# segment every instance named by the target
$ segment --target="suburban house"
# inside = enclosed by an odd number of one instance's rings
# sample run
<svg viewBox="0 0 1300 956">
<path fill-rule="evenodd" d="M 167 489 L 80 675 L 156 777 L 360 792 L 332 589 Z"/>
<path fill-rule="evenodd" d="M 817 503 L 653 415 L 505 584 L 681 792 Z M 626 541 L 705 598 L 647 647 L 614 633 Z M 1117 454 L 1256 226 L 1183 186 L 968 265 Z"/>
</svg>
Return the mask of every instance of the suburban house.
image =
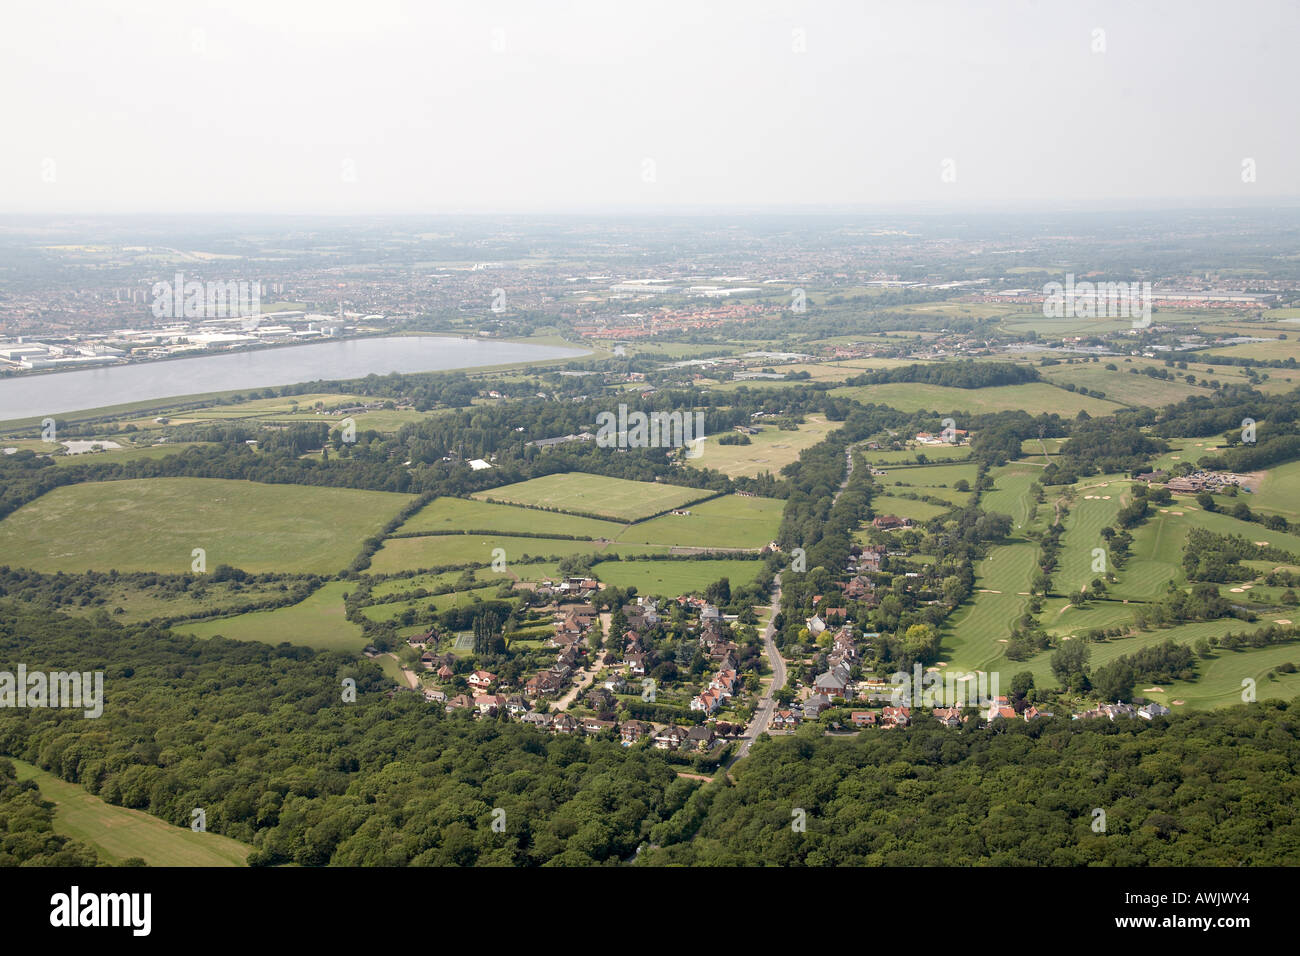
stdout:
<svg viewBox="0 0 1300 956">
<path fill-rule="evenodd" d="M 496 675 L 482 670 L 476 670 L 470 676 L 466 678 L 466 682 L 474 689 L 480 691 L 485 691 L 489 689 L 496 680 Z"/>
<path fill-rule="evenodd" d="M 882 709 L 881 720 L 882 727 L 886 728 L 907 727 L 910 723 L 910 709 L 906 707 L 887 706 Z"/>
</svg>

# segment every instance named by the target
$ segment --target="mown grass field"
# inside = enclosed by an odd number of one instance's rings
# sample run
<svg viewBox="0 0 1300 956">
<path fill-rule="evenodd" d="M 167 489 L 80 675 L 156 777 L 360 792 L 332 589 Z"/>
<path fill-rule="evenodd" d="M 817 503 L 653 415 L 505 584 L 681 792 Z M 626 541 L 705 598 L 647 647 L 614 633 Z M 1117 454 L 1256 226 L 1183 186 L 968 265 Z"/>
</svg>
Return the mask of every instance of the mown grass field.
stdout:
<svg viewBox="0 0 1300 956">
<path fill-rule="evenodd" d="M 872 450 L 859 446 L 858 451 L 866 462 L 873 465 L 885 466 L 907 464 L 916 464 L 916 455 L 921 454 L 929 461 L 970 458 L 970 446 L 954 445 L 933 445 L 901 450 Z"/>
<path fill-rule="evenodd" d="M 728 495 L 689 506 L 690 515 L 665 515 L 629 527 L 618 538 L 620 544 L 632 543 L 692 547 L 735 548 L 761 548 L 774 539 L 779 529 L 784 501 L 776 499 Z"/>
<path fill-rule="evenodd" d="M 482 501 L 493 501 L 597 516 L 623 522 L 639 520 L 669 509 L 677 508 L 710 496 L 710 491 L 654 482 L 641 482 L 577 472 L 544 476 L 478 493 L 472 497 Z"/>
<path fill-rule="evenodd" d="M 733 587 L 753 581 L 763 567 L 763 562 L 754 560 L 705 559 L 665 560 L 610 561 L 598 563 L 592 571 L 601 582 L 622 588 L 636 586 L 640 595 L 660 595 L 671 598 L 690 591 L 701 592 L 710 584 L 724 577 L 728 578 Z"/>
<path fill-rule="evenodd" d="M 873 511 L 878 515 L 895 515 L 919 521 L 926 521 L 943 513 L 948 509 L 926 502 L 897 497 L 890 495 L 878 495 L 873 498 L 871 503 Z"/>
<path fill-rule="evenodd" d="M 778 474 L 784 466 L 798 459 L 801 451 L 824 440 L 828 433 L 840 427 L 840 423 L 829 422 L 822 416 L 811 416 L 794 431 L 782 430 L 772 425 L 763 426 L 759 433 L 750 437 L 750 445 L 722 445 L 717 442 L 717 434 L 705 440 L 702 454 L 697 458 L 687 458 L 684 462 L 693 467 L 717 470 L 730 477 L 755 477 L 764 472 Z"/>
<path fill-rule="evenodd" d="M 303 601 L 289 607 L 250 612 L 229 617 L 177 623 L 173 628 L 174 632 L 205 638 L 220 635 L 232 640 L 255 641 L 275 645 L 284 642 L 327 650 L 360 651 L 366 644 L 361 627 L 345 619 L 344 594 L 356 586 L 346 581 L 328 582 Z"/>
<path fill-rule="evenodd" d="M 347 567 L 360 550 L 365 538 L 377 534 L 411 497 L 384 492 L 203 478 L 153 478 L 79 484 L 56 488 L 0 521 L 0 563 L 48 572 L 96 570 L 190 572 L 195 547 L 205 550 L 208 571 L 224 563 L 253 572 L 271 571 L 333 573 Z"/>
<path fill-rule="evenodd" d="M 378 575 L 418 569 L 457 566 L 490 566 L 496 548 L 504 549 L 507 566 L 514 562 L 522 562 L 529 558 L 560 558 L 573 554 L 589 554 L 606 550 L 606 545 L 594 541 L 541 538 L 506 535 L 455 534 L 388 539 L 373 557 L 370 570 Z"/>
<path fill-rule="evenodd" d="M 1253 510 L 1282 515 L 1292 522 L 1300 522 L 1300 460 L 1273 467 L 1267 470 L 1265 477 L 1255 494 L 1244 498 Z"/>
<path fill-rule="evenodd" d="M 592 538 L 615 539 L 627 526 L 621 523 L 470 499 L 452 498 L 438 498 L 420 511 L 398 529 L 399 533 L 416 532 L 448 533 L 469 530 L 511 533 L 556 534 Z"/>
<path fill-rule="evenodd" d="M 1057 569 L 1052 578 L 1053 590 L 1059 593 L 1073 594 L 1096 578 L 1105 578 L 1105 569 L 1110 567 L 1107 545 L 1100 532 L 1103 527 L 1113 525 L 1120 508 L 1131 500 L 1130 483 L 1112 478 L 1091 478 L 1081 484 L 1089 486 L 1080 490 L 1069 506 L 1069 513 L 1065 518 Z M 1101 571 L 1093 571 L 1095 557 L 1092 551 L 1103 548 Z"/>
<path fill-rule="evenodd" d="M 951 487 L 959 480 L 966 480 L 972 487 L 977 477 L 978 467 L 973 463 L 956 463 L 915 466 L 895 467 L 886 469 L 886 475 L 875 480 L 883 486 L 902 485 L 917 487 Z"/>
<path fill-rule="evenodd" d="M 943 631 L 943 655 L 949 666 L 964 670 L 997 670 L 1013 673 L 1019 668 L 1005 658 L 1006 641 L 1014 624 L 1028 609 L 1029 597 L 1026 593 L 1038 561 L 1039 545 L 1021 537 L 1035 509 L 1027 489 L 1042 470 L 1032 466 L 1012 464 L 994 471 L 995 488 L 984 496 L 983 510 L 1011 515 L 1013 522 L 1012 538 L 1007 543 L 992 546 L 984 558 L 976 562 L 975 593 L 970 601 L 953 613 Z M 1042 527 L 1051 510 L 1045 505 L 1034 519 L 1033 527 Z"/>
<path fill-rule="evenodd" d="M 832 395 L 849 397 L 864 403 L 884 404 L 908 413 L 925 410 L 941 413 L 978 414 L 1002 411 L 1028 409 L 1074 417 L 1081 408 L 1094 417 L 1109 414 L 1122 406 L 1117 403 L 1071 393 L 1044 382 L 976 389 L 966 389 L 919 383 L 892 383 L 868 386 L 847 386 L 831 390 Z"/>
<path fill-rule="evenodd" d="M 252 847 L 215 833 L 199 832 L 173 825 L 144 812 L 109 804 L 77 785 L 65 781 L 27 762 L 11 758 L 19 780 L 36 780 L 43 798 L 55 804 L 53 827 L 56 833 L 92 845 L 106 862 L 119 865 L 129 858 L 136 857 L 155 867 L 216 867 L 243 866 Z"/>
</svg>

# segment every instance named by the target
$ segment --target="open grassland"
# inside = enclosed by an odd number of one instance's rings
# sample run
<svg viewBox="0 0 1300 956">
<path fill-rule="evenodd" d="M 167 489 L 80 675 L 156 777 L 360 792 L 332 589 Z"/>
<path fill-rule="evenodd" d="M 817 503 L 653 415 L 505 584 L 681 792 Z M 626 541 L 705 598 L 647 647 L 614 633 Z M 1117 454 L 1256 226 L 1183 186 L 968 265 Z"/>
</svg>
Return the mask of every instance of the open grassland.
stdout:
<svg viewBox="0 0 1300 956">
<path fill-rule="evenodd" d="M 693 591 L 702 593 L 708 585 L 724 577 L 734 586 L 751 583 L 764 567 L 763 562 L 754 560 L 705 559 L 665 560 L 610 561 L 598 563 L 592 571 L 601 582 L 621 588 L 635 586 L 641 595 L 658 595 L 673 597 Z"/>
<path fill-rule="evenodd" d="M 1166 381 L 1139 374 L 1135 375 L 1123 370 L 1110 371 L 1102 364 L 1083 364 L 1051 366 L 1039 370 L 1045 379 L 1056 385 L 1072 384 L 1077 387 L 1103 392 L 1108 400 L 1120 402 L 1129 406 L 1158 407 L 1176 403 L 1191 395 L 1209 395 L 1210 389 L 1188 384 L 1180 377 L 1177 381 Z"/>
<path fill-rule="evenodd" d="M 236 612 L 241 608 L 281 595 L 281 583 L 217 582 L 201 582 L 185 591 L 171 590 L 167 587 L 137 585 L 121 579 L 116 583 L 98 585 L 93 598 L 84 605 L 61 604 L 58 610 L 75 615 L 84 615 L 99 611 L 107 612 L 117 623 L 137 623 L 159 618 L 180 618 L 197 616 L 216 611 Z"/>
<path fill-rule="evenodd" d="M 119 865 L 134 856 L 155 867 L 215 867 L 244 866 L 251 847 L 215 833 L 195 832 L 186 827 L 175 826 L 144 812 L 108 804 L 79 786 L 63 780 L 24 761 L 13 759 L 19 780 L 34 780 L 39 786 L 42 798 L 55 804 L 53 827 L 55 833 L 93 846 L 106 862 Z"/>
<path fill-rule="evenodd" d="M 173 626 L 174 632 L 207 638 L 220 635 L 233 640 L 254 641 L 275 645 L 284 642 L 327 650 L 360 651 L 366 643 L 360 626 L 345 619 L 344 596 L 354 586 L 345 580 L 327 583 L 303 601 L 292 606 L 270 610 L 250 612 L 229 617 L 179 623 Z"/>
<path fill-rule="evenodd" d="M 204 478 L 153 478 L 79 484 L 57 488 L 14 512 L 0 523 L 0 564 L 51 572 L 96 570 L 190 572 L 193 548 L 204 549 L 208 571 L 223 563 L 253 572 L 337 572 L 353 561 L 366 538 L 375 535 L 411 497 L 392 493 Z"/>
<path fill-rule="evenodd" d="M 476 500 L 444 497 L 431 502 L 398 529 L 398 533 L 417 532 L 451 533 L 471 530 L 516 533 L 568 535 L 592 539 L 603 538 L 613 540 L 627 527 L 621 523 Z"/>
<path fill-rule="evenodd" d="M 687 515 L 664 515 L 630 527 L 618 538 L 621 543 L 710 548 L 761 548 L 774 539 L 779 529 L 784 501 L 769 498 L 728 495 L 691 506 Z"/>
<path fill-rule="evenodd" d="M 973 485 L 977 477 L 978 467 L 973 463 L 930 465 L 898 467 L 889 468 L 886 475 L 876 479 L 879 484 L 886 486 L 899 484 L 915 487 L 950 487 L 960 480 L 964 480 Z"/>
<path fill-rule="evenodd" d="M 751 445 L 722 445 L 717 442 L 717 436 L 710 436 L 704 443 L 702 454 L 697 458 L 684 460 L 688 466 L 717 470 L 730 477 L 755 477 L 764 472 L 778 474 L 784 466 L 798 459 L 801 451 L 824 440 L 829 433 L 839 427 L 839 423 L 828 422 L 823 416 L 811 416 L 794 431 L 783 430 L 771 425 L 765 426 L 755 435 L 750 436 Z"/>
<path fill-rule="evenodd" d="M 120 463 L 142 460 L 156 460 L 180 453 L 191 447 L 211 447 L 211 443 L 201 442 L 182 442 L 173 444 L 169 443 L 140 447 L 125 447 L 115 450 L 109 450 L 73 455 L 60 455 L 53 458 L 56 465 L 64 466 L 81 464 Z"/>
<path fill-rule="evenodd" d="M 1285 340 L 1274 339 L 1268 342 L 1248 343 L 1223 347 L 1213 346 L 1208 350 L 1208 354 L 1261 361 L 1294 359 L 1300 363 L 1300 338 L 1293 336 Z M 1249 333 L 1261 338 L 1271 334 L 1261 330 Z M 1282 369 L 1270 369 L 1269 372 L 1282 372 Z"/>
<path fill-rule="evenodd" d="M 560 558 L 573 554 L 588 554 L 604 551 L 606 546 L 599 542 L 549 538 L 540 538 L 506 535 L 455 534 L 449 535 L 390 538 L 372 559 L 371 570 L 379 575 L 428 568 L 459 566 L 490 566 L 496 549 L 503 549 L 508 568 L 512 562 L 522 562 L 530 558 Z"/>
<path fill-rule="evenodd" d="M 704 490 L 655 482 L 641 482 L 577 472 L 544 476 L 474 494 L 473 498 L 575 513 L 593 515 L 624 522 L 638 520 L 709 497 L 713 493 Z"/>
<path fill-rule="evenodd" d="M 364 616 L 372 621 L 383 622 L 397 619 L 409 609 L 420 615 L 430 610 L 436 613 L 459 607 L 465 607 L 478 602 L 495 599 L 499 583 L 493 583 L 485 586 L 451 592 L 405 602 L 392 602 L 367 606 L 361 609 Z M 506 575 L 501 575 L 507 584 L 512 580 Z"/>
<path fill-rule="evenodd" d="M 894 515 L 911 519 L 915 521 L 924 522 L 945 513 L 948 509 L 926 502 L 897 497 L 890 495 L 877 495 L 872 499 L 871 506 L 876 515 Z"/>
<path fill-rule="evenodd" d="M 1082 408 L 1095 417 L 1109 414 L 1121 406 L 1114 402 L 1079 395 L 1043 382 L 969 389 L 919 383 L 891 383 L 867 386 L 846 386 L 832 390 L 830 394 L 851 398 L 865 404 L 883 404 L 908 413 L 926 410 L 940 413 L 977 414 L 1024 409 L 1073 416 Z"/>
<path fill-rule="evenodd" d="M 970 457 L 970 447 L 959 445 L 936 445 L 934 446 L 918 446 L 914 448 L 901 450 L 871 450 L 858 446 L 857 450 L 868 464 L 883 466 L 907 464 L 916 464 L 916 455 L 921 454 L 929 461 L 956 459 L 966 459 Z"/>
</svg>

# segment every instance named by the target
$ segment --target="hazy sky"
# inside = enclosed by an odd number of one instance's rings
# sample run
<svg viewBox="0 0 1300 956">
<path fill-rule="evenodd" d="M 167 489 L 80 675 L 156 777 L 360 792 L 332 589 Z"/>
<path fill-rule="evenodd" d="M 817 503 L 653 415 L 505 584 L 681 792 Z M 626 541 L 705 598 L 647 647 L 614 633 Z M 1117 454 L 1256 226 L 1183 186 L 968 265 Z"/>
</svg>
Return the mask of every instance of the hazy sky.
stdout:
<svg viewBox="0 0 1300 956">
<path fill-rule="evenodd" d="M 6 6 L 0 44 L 0 212 L 403 212 L 573 210 L 729 204 L 743 205 L 1042 202 L 1176 199 L 1245 201 L 1300 196 L 1297 50 L 1300 4 L 1293 0 L 1062 2 L 1056 0 L 840 2 L 622 0 L 531 2 L 376 0 L 128 0 L 114 3 L 45 0 Z M 1242 182 L 1245 159 L 1254 160 L 1256 182 Z"/>
</svg>

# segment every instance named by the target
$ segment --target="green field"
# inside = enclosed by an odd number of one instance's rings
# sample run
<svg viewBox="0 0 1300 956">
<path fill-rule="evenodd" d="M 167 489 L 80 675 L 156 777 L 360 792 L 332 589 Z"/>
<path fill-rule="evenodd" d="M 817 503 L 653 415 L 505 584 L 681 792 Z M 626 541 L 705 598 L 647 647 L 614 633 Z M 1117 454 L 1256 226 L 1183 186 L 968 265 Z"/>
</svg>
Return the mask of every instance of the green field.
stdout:
<svg viewBox="0 0 1300 956">
<path fill-rule="evenodd" d="M 606 550 L 606 545 L 591 541 L 500 535 L 459 534 L 388 539 L 372 559 L 371 570 L 379 575 L 428 568 L 458 566 L 490 566 L 497 548 L 504 550 L 507 567 L 513 562 L 536 558 L 562 557 L 573 554 L 587 554 Z"/>
<path fill-rule="evenodd" d="M 621 588 L 636 586 L 640 595 L 658 595 L 673 597 L 693 591 L 702 593 L 708 585 L 726 576 L 733 587 L 751 582 L 764 567 L 763 562 L 753 560 L 706 559 L 663 561 L 648 560 L 600 562 L 592 571 L 600 581 Z"/>
<path fill-rule="evenodd" d="M 1267 470 L 1265 477 L 1255 494 L 1244 499 L 1253 510 L 1284 515 L 1290 522 L 1300 522 L 1300 460 L 1273 467 Z"/>
<path fill-rule="evenodd" d="M 229 617 L 177 623 L 173 628 L 175 632 L 203 638 L 219 636 L 242 641 L 256 641 L 274 645 L 284 642 L 327 650 L 360 651 L 366 644 L 361 627 L 345 619 L 344 594 L 356 586 L 345 580 L 327 583 L 303 601 L 289 607 L 250 612 Z"/>
<path fill-rule="evenodd" d="M 208 572 L 224 563 L 252 572 L 337 572 L 352 563 L 366 538 L 378 533 L 410 496 L 371 491 L 203 478 L 151 478 L 60 486 L 0 521 L 0 564 L 49 572 L 103 570 L 189 573 L 195 548 L 205 549 Z"/>
<path fill-rule="evenodd" d="M 654 482 L 641 482 L 576 472 L 546 476 L 478 493 L 473 498 L 603 517 L 625 522 L 638 520 L 709 497 L 713 493 L 705 490 Z"/>
<path fill-rule="evenodd" d="M 920 488 L 937 487 L 950 487 L 960 480 L 966 480 L 972 487 L 977 477 L 978 466 L 973 463 L 958 463 L 900 467 L 896 466 L 886 469 L 886 475 L 875 480 L 883 486 L 904 485 Z"/>
<path fill-rule="evenodd" d="M 419 532 L 451 533 L 470 530 L 508 533 L 553 534 L 595 539 L 616 539 L 626 526 L 621 523 L 476 500 L 444 497 L 431 502 L 398 529 L 398 533 Z"/>
<path fill-rule="evenodd" d="M 40 788 L 42 798 L 55 804 L 53 827 L 55 833 L 93 846 L 106 862 L 119 865 L 129 858 L 138 857 L 151 866 L 164 867 L 194 866 L 199 867 L 243 866 L 251 847 L 215 833 L 199 832 L 173 825 L 144 812 L 109 804 L 77 785 L 65 781 L 24 761 L 10 758 L 16 767 L 18 780 L 34 779 Z"/>
<path fill-rule="evenodd" d="M 688 515 L 665 515 L 629 527 L 618 539 L 620 544 L 632 543 L 689 547 L 738 548 L 760 549 L 774 539 L 779 529 L 784 502 L 777 499 L 728 495 L 690 506 Z"/>
<path fill-rule="evenodd" d="M 367 606 L 362 608 L 362 612 L 370 621 L 381 622 L 394 620 L 410 607 L 418 614 L 431 610 L 438 613 L 457 607 L 464 607 L 477 602 L 495 599 L 499 582 L 476 588 L 451 592 L 406 602 L 392 602 Z M 507 584 L 511 579 L 507 576 L 503 576 Z"/>
<path fill-rule="evenodd" d="M 1058 566 L 1052 578 L 1053 589 L 1058 593 L 1073 594 L 1096 578 L 1105 578 L 1105 571 L 1093 571 L 1094 549 L 1106 549 L 1107 545 L 1100 532 L 1103 526 L 1113 525 L 1120 508 L 1131 500 L 1128 481 L 1090 479 L 1085 483 L 1093 486 L 1079 491 L 1069 508 L 1069 513 L 1064 520 L 1065 532 L 1062 537 Z M 1104 555 L 1103 568 L 1110 568 L 1109 555 Z"/>
<path fill-rule="evenodd" d="M 849 386 L 833 389 L 830 395 L 848 397 L 863 403 L 883 404 L 908 413 L 926 410 L 941 413 L 953 412 L 971 415 L 1003 411 L 1027 409 L 1073 417 L 1082 408 L 1094 417 L 1108 415 L 1121 406 L 1114 402 L 1079 395 L 1043 382 L 975 389 L 965 389 L 928 384 L 899 382 L 867 386 Z"/>
<path fill-rule="evenodd" d="M 1159 407 L 1179 402 L 1191 395 L 1209 395 L 1209 389 L 1187 384 L 1183 377 L 1191 371 L 1171 369 L 1170 374 L 1178 373 L 1177 381 L 1167 381 L 1140 374 L 1135 375 L 1126 370 L 1135 366 L 1121 366 L 1115 371 L 1106 370 L 1105 362 L 1052 366 L 1040 369 L 1041 375 L 1054 385 L 1072 384 L 1077 387 L 1103 392 L 1107 399 L 1132 406 Z"/>
<path fill-rule="evenodd" d="M 877 495 L 872 500 L 871 505 L 875 515 L 894 515 L 924 522 L 945 513 L 948 509 L 926 502 L 897 497 L 890 495 Z"/>
<path fill-rule="evenodd" d="M 827 422 L 823 416 L 810 416 L 794 431 L 783 430 L 771 425 L 762 427 L 758 434 L 749 436 L 751 443 L 747 445 L 721 445 L 713 435 L 704 443 L 703 453 L 697 458 L 684 459 L 689 466 L 720 471 L 729 477 L 755 477 L 764 472 L 776 475 L 785 465 L 797 460 L 801 451 L 824 440 L 829 433 L 839 427 L 839 423 Z"/>
</svg>

